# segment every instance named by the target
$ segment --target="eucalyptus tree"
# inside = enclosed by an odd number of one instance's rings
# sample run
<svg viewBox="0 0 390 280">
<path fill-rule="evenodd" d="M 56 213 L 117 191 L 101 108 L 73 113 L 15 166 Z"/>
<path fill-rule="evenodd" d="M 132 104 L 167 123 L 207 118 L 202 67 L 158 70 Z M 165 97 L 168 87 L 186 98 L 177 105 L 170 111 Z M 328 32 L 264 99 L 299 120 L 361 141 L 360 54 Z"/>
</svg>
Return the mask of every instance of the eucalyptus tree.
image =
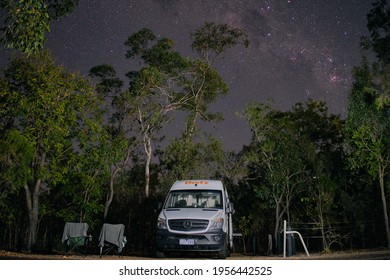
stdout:
<svg viewBox="0 0 390 280">
<path fill-rule="evenodd" d="M 190 154 L 197 151 L 193 150 L 201 147 L 190 142 L 196 130 L 196 122 L 199 118 L 211 122 L 220 118 L 219 114 L 213 114 L 208 111 L 208 106 L 216 100 L 218 96 L 227 92 L 227 86 L 216 70 L 211 67 L 212 62 L 229 48 L 241 43 L 248 45 L 248 41 L 244 31 L 224 25 L 219 25 L 212 23 L 205 23 L 191 35 L 193 42 L 191 48 L 200 55 L 197 59 L 186 58 L 173 50 L 174 44 L 172 40 L 165 38 L 157 40 L 151 30 L 145 29 L 129 37 L 125 44 L 129 47 L 127 58 L 140 58 L 143 66 L 139 71 L 129 72 L 130 84 L 130 89 L 136 101 L 138 114 L 138 121 L 143 139 L 143 143 L 146 156 L 145 173 L 145 192 L 147 197 L 149 192 L 149 167 L 152 156 L 152 147 L 151 142 L 160 129 L 169 121 L 168 113 L 175 111 L 185 111 L 187 115 L 187 124 L 182 139 L 173 140 L 171 149 L 176 150 L 180 148 L 180 156 L 176 159 L 178 164 L 191 161 Z"/>
<path fill-rule="evenodd" d="M 218 60 L 223 59 L 227 51 L 231 48 L 241 45 L 248 47 L 249 43 L 248 36 L 244 30 L 237 28 L 233 28 L 225 24 L 216 24 L 207 22 L 191 34 L 192 43 L 191 48 L 198 54 L 198 58 L 193 60 L 191 66 L 190 71 L 186 74 L 186 78 L 184 86 L 184 92 L 191 97 L 190 102 L 185 106 L 189 114 L 187 122 L 187 126 L 185 131 L 184 136 L 190 138 L 196 132 L 196 121 L 199 119 L 211 122 L 219 121 L 221 117 L 219 113 L 210 113 L 208 107 L 220 97 L 227 94 L 228 88 L 225 82 L 220 75 L 213 64 Z"/>
<path fill-rule="evenodd" d="M 79 149 L 75 140 L 77 136 L 87 131 L 100 129 L 98 124 L 91 119 L 93 109 L 96 109 L 96 98 L 93 90 L 84 78 L 77 74 L 67 72 L 63 68 L 56 66 L 53 57 L 47 52 L 40 52 L 29 57 L 22 57 L 13 59 L 8 67 L 3 71 L 0 79 L 2 84 L 1 95 L 2 105 L 0 110 L 1 118 L 8 118 L 7 125 L 1 140 L 11 148 L 1 156 L 10 176 L 7 182 L 11 188 L 24 191 L 28 218 L 28 232 L 26 246 L 28 251 L 34 246 L 37 238 L 38 220 L 40 208 L 40 198 L 51 189 L 65 181 L 72 166 L 72 154 Z"/>
<path fill-rule="evenodd" d="M 354 81 L 348 100 L 348 109 L 345 128 L 345 132 L 347 136 L 347 150 L 350 167 L 354 170 L 363 169 L 370 175 L 372 179 L 377 181 L 380 190 L 386 234 L 387 246 L 390 247 L 390 232 L 387 203 L 386 198 L 388 194 L 386 188 L 388 178 L 388 174 L 387 170 L 390 163 L 390 134 L 389 109 L 387 106 L 381 107 L 376 106 L 375 101 L 379 93 L 375 91 L 367 91 L 367 88 L 373 88 L 373 74 L 366 60 L 361 65 L 355 68 L 353 73 Z"/>
<path fill-rule="evenodd" d="M 255 103 L 251 103 L 244 109 L 244 116 L 248 123 L 252 131 L 253 138 L 252 148 L 246 151 L 246 156 L 249 162 L 255 163 L 265 169 L 264 174 L 264 180 L 261 185 L 257 186 L 255 191 L 259 197 L 273 202 L 274 214 L 274 237 L 277 241 L 277 235 L 280 230 L 283 217 L 289 222 L 291 218 L 290 212 L 290 208 L 292 200 L 302 189 L 302 183 L 307 181 L 308 165 L 303 156 L 301 150 L 310 145 L 306 135 L 302 135 L 298 134 L 299 128 L 294 122 L 288 113 L 276 110 L 267 105 Z"/>
<path fill-rule="evenodd" d="M 176 174 L 176 179 L 181 178 L 202 176 L 204 172 L 201 167 L 205 165 L 206 159 L 203 155 L 207 154 L 216 156 L 211 162 L 216 163 L 215 159 L 223 157 L 223 153 L 218 154 L 209 151 L 219 151 L 214 148 L 217 140 L 200 132 L 198 122 L 201 121 L 213 124 L 215 126 L 218 121 L 222 120 L 223 116 L 218 112 L 211 112 L 209 108 L 218 98 L 227 94 L 229 89 L 227 85 L 215 67 L 215 63 L 219 60 L 223 59 L 229 49 L 242 45 L 248 48 L 249 42 L 248 37 L 245 31 L 241 29 L 231 27 L 226 24 L 216 24 L 207 22 L 192 33 L 191 32 L 192 45 L 192 49 L 197 55 L 182 73 L 182 77 L 180 81 L 181 93 L 186 99 L 181 108 L 186 114 L 186 124 L 181 136 L 172 140 L 168 146 L 165 160 L 167 164 L 171 166 L 172 172 Z M 198 165 L 202 161 L 204 164 Z M 196 168 L 198 168 L 198 175 Z"/>
<path fill-rule="evenodd" d="M 108 174 L 108 189 L 106 195 L 103 218 L 106 221 L 115 192 L 115 183 L 119 172 L 123 171 L 132 159 L 132 154 L 137 146 L 137 141 L 132 133 L 133 125 L 133 118 L 134 110 L 131 97 L 129 101 L 129 91 L 123 89 L 123 81 L 119 79 L 115 70 L 111 65 L 103 64 L 91 68 L 89 75 L 96 80 L 95 87 L 99 97 L 102 101 L 102 124 L 103 130 L 101 136 L 96 142 L 101 153 L 100 159 L 104 172 Z"/>
<path fill-rule="evenodd" d="M 178 109 L 186 99 L 178 97 L 174 90 L 175 85 L 180 77 L 179 70 L 185 68 L 188 62 L 176 52 L 172 48 L 174 44 L 172 40 L 165 38 L 158 40 L 151 30 L 145 28 L 129 36 L 125 43 L 128 48 L 125 56 L 130 59 L 139 59 L 141 65 L 140 69 L 134 70 L 127 73 L 129 80 L 129 89 L 123 89 L 123 81 L 119 79 L 113 67 L 108 65 L 99 65 L 91 68 L 90 75 L 98 80 L 96 87 L 98 93 L 102 95 L 108 105 L 106 109 L 106 131 L 108 132 L 111 151 L 117 150 L 115 157 L 109 156 L 111 161 L 108 165 L 110 169 L 110 190 L 106 202 L 105 218 L 114 193 L 114 182 L 116 175 L 128 165 L 136 148 L 142 145 L 145 155 L 145 196 L 148 197 L 150 193 L 150 167 L 153 154 L 152 141 L 157 137 L 160 130 L 169 121 L 168 113 Z"/>
<path fill-rule="evenodd" d="M 179 86 L 179 81 L 183 78 L 181 73 L 189 64 L 189 60 L 183 57 L 177 52 L 173 50 L 174 41 L 167 38 L 157 39 L 153 32 L 149 29 L 145 28 L 136 33 L 132 34 L 124 44 L 129 48 L 126 54 L 126 58 L 139 59 L 142 65 L 141 69 L 134 71 L 130 71 L 127 75 L 130 80 L 129 95 L 133 108 L 138 130 L 137 134 L 141 136 L 141 142 L 143 146 L 145 155 L 145 196 L 149 198 L 150 192 L 150 167 L 153 154 L 153 147 L 152 143 L 158 136 L 159 131 L 171 120 L 167 113 L 178 110 L 188 101 L 189 97 L 178 92 Z"/>
</svg>

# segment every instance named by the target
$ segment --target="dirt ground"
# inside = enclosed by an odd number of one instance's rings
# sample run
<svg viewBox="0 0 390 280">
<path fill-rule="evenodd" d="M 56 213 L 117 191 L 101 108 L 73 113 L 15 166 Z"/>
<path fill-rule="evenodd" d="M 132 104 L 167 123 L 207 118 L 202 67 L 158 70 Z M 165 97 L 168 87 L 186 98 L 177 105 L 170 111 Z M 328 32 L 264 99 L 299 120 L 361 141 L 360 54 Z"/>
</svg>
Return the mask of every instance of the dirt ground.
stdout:
<svg viewBox="0 0 390 280">
<path fill-rule="evenodd" d="M 101 257 L 98 255 L 66 254 L 68 255 L 56 254 L 39 254 L 15 252 L 0 250 L 0 260 L 100 260 L 98 259 L 107 260 L 146 260 L 155 259 L 155 258 L 140 256 L 131 256 L 123 255 L 119 256 L 115 255 L 108 255 Z M 343 251 L 326 254 L 311 254 L 309 258 L 305 253 L 297 253 L 296 255 L 285 258 L 285 260 L 364 260 L 390 260 L 390 249 L 384 249 L 370 250 Z M 236 254 L 232 254 L 227 260 L 284 260 L 283 256 L 259 256 Z M 212 259 L 212 256 L 198 255 L 193 256 L 174 256 L 167 259 Z"/>
</svg>

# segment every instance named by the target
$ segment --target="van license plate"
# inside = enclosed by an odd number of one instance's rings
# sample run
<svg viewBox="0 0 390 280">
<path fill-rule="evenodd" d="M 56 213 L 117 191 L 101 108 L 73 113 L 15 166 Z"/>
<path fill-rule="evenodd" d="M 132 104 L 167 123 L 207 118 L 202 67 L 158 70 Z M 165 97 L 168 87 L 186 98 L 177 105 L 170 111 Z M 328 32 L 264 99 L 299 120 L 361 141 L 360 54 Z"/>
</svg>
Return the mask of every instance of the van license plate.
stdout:
<svg viewBox="0 0 390 280">
<path fill-rule="evenodd" d="M 194 243 L 194 239 L 180 239 L 179 242 L 180 245 L 194 245 L 195 241 Z"/>
</svg>

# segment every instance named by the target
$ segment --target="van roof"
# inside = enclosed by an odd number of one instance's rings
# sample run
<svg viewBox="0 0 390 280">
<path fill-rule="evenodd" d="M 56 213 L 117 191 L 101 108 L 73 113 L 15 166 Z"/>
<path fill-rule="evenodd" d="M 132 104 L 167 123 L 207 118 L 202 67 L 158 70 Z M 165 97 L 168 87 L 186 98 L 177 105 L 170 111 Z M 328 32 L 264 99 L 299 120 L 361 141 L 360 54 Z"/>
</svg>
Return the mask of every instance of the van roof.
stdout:
<svg viewBox="0 0 390 280">
<path fill-rule="evenodd" d="M 181 190 L 198 188 L 200 189 L 221 190 L 223 190 L 223 185 L 221 181 L 219 180 L 184 180 L 180 181 L 176 181 L 171 188 L 171 190 Z"/>
</svg>

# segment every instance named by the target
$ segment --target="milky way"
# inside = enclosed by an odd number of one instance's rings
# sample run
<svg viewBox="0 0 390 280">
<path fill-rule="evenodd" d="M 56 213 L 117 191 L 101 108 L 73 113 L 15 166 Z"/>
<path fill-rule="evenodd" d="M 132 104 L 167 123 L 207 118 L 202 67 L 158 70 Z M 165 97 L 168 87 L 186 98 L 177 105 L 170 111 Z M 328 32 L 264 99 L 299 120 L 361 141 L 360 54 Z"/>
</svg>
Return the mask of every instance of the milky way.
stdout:
<svg viewBox="0 0 390 280">
<path fill-rule="evenodd" d="M 214 135 L 222 140 L 225 146 L 230 149 L 239 149 L 249 141 L 249 127 L 235 113 L 242 111 L 249 101 L 264 102 L 268 99 L 272 98 L 276 107 L 284 110 L 309 98 L 326 101 L 331 113 L 345 115 L 346 101 L 351 82 L 351 70 L 360 63 L 362 52 L 359 45 L 359 38 L 367 33 L 366 14 L 370 11 L 372 0 L 329 0 L 325 1 L 305 0 L 298 1 L 290 0 L 206 1 L 154 0 L 132 1 L 119 0 L 103 1 L 81 0 L 79 5 L 71 14 L 52 23 L 47 43 L 59 62 L 69 69 L 79 71 L 85 75 L 92 66 L 104 63 L 112 64 L 122 75 L 135 66 L 124 58 L 125 49 L 124 42 L 128 36 L 144 27 L 151 28 L 158 36 L 173 38 L 176 42 L 176 49 L 186 56 L 193 56 L 190 46 L 189 34 L 206 21 L 228 24 L 246 30 L 249 36 L 250 44 L 249 49 L 239 46 L 227 52 L 224 59 L 218 62 L 216 66 L 230 88 L 228 95 L 218 100 L 212 109 L 223 113 L 225 120 L 212 130 Z"/>
</svg>

